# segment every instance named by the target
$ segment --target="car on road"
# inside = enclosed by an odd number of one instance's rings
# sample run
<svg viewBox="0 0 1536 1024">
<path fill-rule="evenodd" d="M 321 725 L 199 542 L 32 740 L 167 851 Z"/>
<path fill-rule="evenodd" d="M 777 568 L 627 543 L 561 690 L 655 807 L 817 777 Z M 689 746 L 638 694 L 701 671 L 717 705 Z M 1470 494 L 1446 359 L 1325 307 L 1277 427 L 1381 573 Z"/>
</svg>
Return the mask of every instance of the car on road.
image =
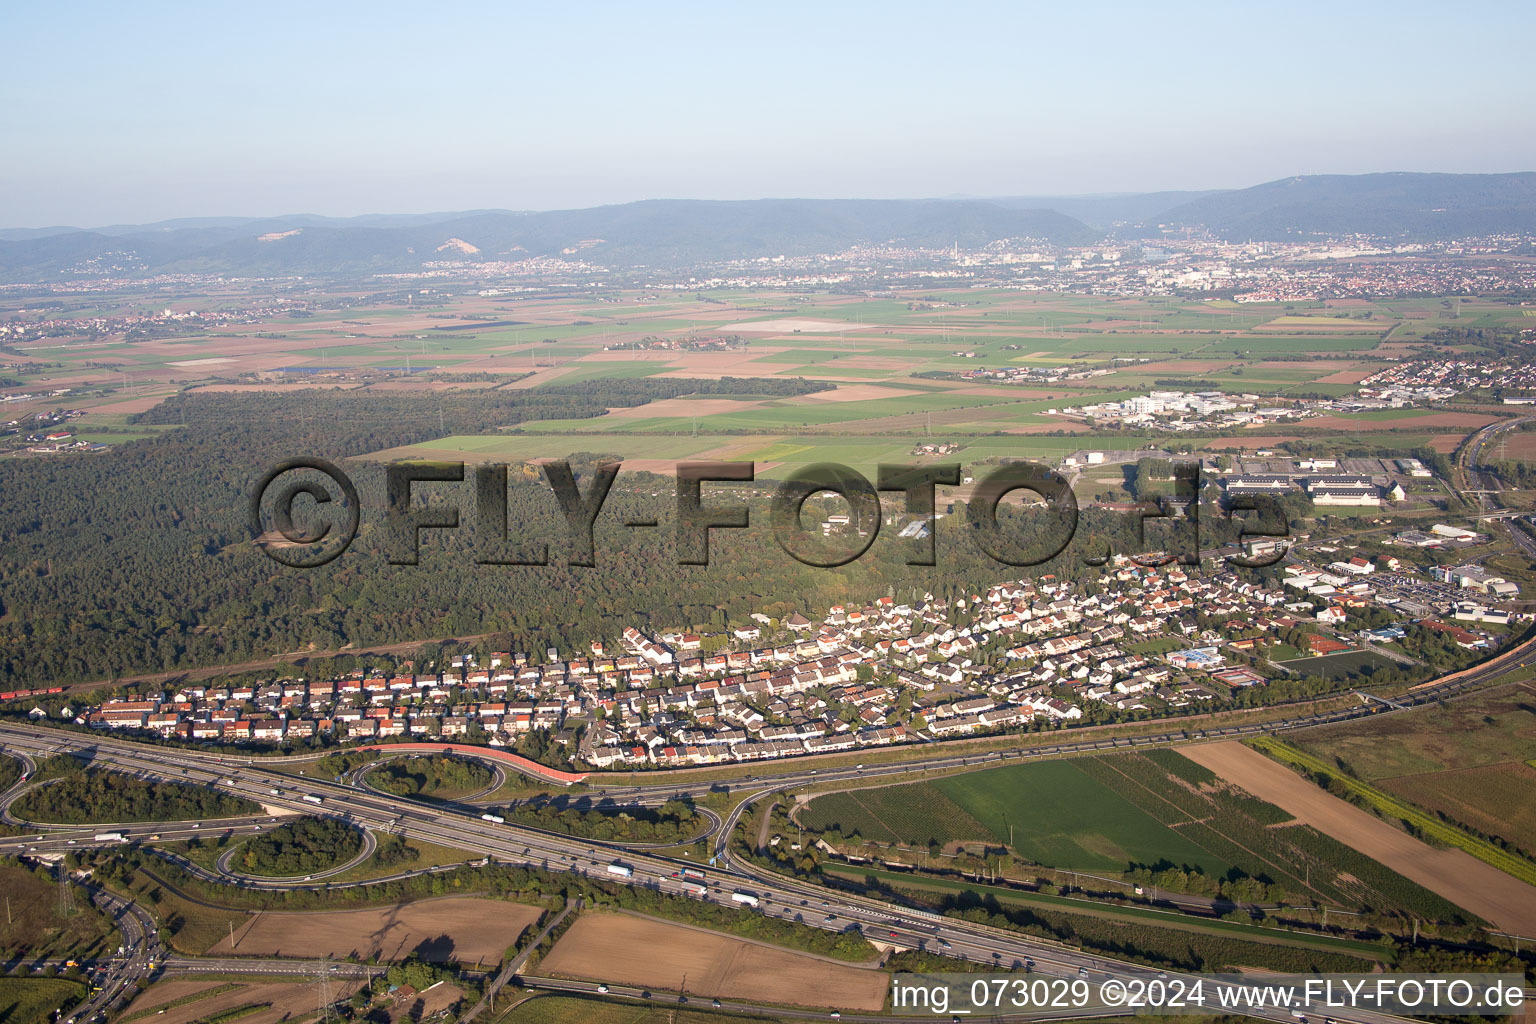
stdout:
<svg viewBox="0 0 1536 1024">
<path fill-rule="evenodd" d="M 609 992 L 609 986 L 606 984 L 599 984 L 597 990 L 600 994 L 605 994 Z"/>
</svg>

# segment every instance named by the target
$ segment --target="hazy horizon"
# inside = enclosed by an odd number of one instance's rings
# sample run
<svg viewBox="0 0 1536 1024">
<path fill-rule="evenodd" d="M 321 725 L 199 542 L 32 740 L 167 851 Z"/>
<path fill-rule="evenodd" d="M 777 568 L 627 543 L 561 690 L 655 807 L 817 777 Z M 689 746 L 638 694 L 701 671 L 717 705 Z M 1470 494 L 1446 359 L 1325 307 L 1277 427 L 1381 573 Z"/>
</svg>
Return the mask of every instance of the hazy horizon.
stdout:
<svg viewBox="0 0 1536 1024">
<path fill-rule="evenodd" d="M 702 199 L 1077 195 L 1243 187 L 1296 174 L 1373 172 L 1388 168 L 1477 174 L 1536 164 L 1536 111 L 1520 45 L 1536 25 L 1536 8 L 1487 0 L 1449 19 L 1427 5 L 1298 5 L 1279 26 L 1269 12 L 1202 3 L 1096 12 L 975 3 L 940 13 L 912 4 L 645 11 L 614 5 L 574 11 L 346 4 L 318 11 L 294 4 L 213 10 L 165 4 L 162 17 L 102 4 L 84 11 L 38 5 L 8 12 L 10 36 L 20 44 L 0 72 L 6 156 L 0 167 L 0 224 L 22 227 L 134 224 L 203 216 L 359 215 L 403 210 L 574 209 L 666 196 Z M 1446 61 L 1476 52 L 1476 74 L 1453 74 Z"/>
</svg>

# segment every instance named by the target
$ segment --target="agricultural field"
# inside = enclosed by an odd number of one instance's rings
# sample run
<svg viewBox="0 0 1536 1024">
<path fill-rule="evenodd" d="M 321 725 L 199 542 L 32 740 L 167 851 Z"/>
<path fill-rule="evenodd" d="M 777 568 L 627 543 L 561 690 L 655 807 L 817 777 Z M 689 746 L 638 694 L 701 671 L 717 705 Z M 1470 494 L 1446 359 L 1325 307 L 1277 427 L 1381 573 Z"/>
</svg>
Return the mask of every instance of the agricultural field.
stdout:
<svg viewBox="0 0 1536 1024">
<path fill-rule="evenodd" d="M 838 390 L 822 396 L 666 403 L 649 410 L 617 410 L 595 420 L 545 420 L 523 428 L 539 436 L 583 435 L 576 450 L 616 450 L 617 438 L 675 434 L 666 452 L 633 458 L 686 458 L 690 441 L 746 434 L 835 434 L 869 442 L 898 433 L 919 437 L 1088 433 L 1082 422 L 1045 414 L 1048 410 L 1142 393 L 1162 381 L 1199 380 L 1203 388 L 1265 396 L 1348 394 L 1359 379 L 1401 357 L 1402 346 L 1444 326 L 1510 326 L 1524 311 L 1490 299 L 1415 309 L 1409 301 L 1368 302 L 1344 312 L 1324 302 L 1240 305 L 1222 301 L 1085 297 L 979 289 L 936 300 L 936 293 L 880 299 L 857 296 L 730 292 L 656 298 L 628 294 L 606 303 L 587 298 L 433 297 L 408 306 L 383 304 L 289 315 L 150 338 L 53 338 L 20 356 L 39 365 L 16 389 L 75 388 L 69 403 L 88 415 L 70 423 L 78 438 L 118 446 L 154 432 L 126 422 L 178 390 L 406 389 L 519 388 L 645 377 L 800 377 L 837 383 Z M 1302 431 L 1422 433 L 1427 428 L 1470 429 L 1485 416 L 1392 410 L 1297 427 Z M 1005 367 L 1064 367 L 1098 374 L 1029 387 L 962 379 L 969 370 Z M 59 404 L 42 395 L 13 407 L 22 415 Z M 239 293 L 206 296 L 209 310 L 238 303 Z M 122 300 L 100 296 L 102 315 Z M 539 456 L 569 455 L 546 446 Z"/>
<path fill-rule="evenodd" d="M 1468 918 L 1460 907 L 1349 848 L 1174 751 L 1151 751 L 1043 762 L 954 775 L 930 782 L 845 792 L 813 799 L 798 818 L 810 830 L 840 830 L 845 843 L 853 830 L 863 839 L 921 849 L 932 839 L 943 844 L 973 840 L 1006 845 L 1016 857 L 1055 869 L 1110 874 L 1181 869 L 1191 892 L 1214 891 L 1218 884 L 1253 878 L 1272 895 L 1282 891 L 1292 901 L 1410 913 L 1439 921 Z"/>
<path fill-rule="evenodd" d="M 1014 766 L 939 780 L 934 786 L 985 823 L 995 838 L 1030 860 L 1055 867 L 1088 871 L 1123 871 L 1133 864 L 1151 865 L 1166 862 L 1197 867 L 1210 876 L 1224 875 L 1233 865 L 1175 832 L 1113 785 L 1094 777 L 1089 763 L 1097 758 Z"/>
<path fill-rule="evenodd" d="M 73 1005 L 86 995 L 86 987 L 79 982 L 60 978 L 32 978 L 0 977 L 0 1024 L 45 1024 L 52 1019 L 52 1014 L 67 1004 Z"/>
<path fill-rule="evenodd" d="M 238 1013 L 242 1024 L 275 1024 L 288 1020 L 301 1020 L 315 1015 L 317 991 L 314 982 L 265 981 L 233 982 L 186 978 L 162 980 L 153 984 L 135 998 L 117 1019 L 124 1024 L 139 1020 L 152 1020 L 157 1024 L 192 1024 Z M 362 982 L 334 977 L 331 981 L 332 996 L 337 999 L 347 998 Z"/>
<path fill-rule="evenodd" d="M 845 1010 L 879 1011 L 884 1004 L 888 976 L 876 970 L 838 964 L 797 952 L 690 927 L 627 914 L 591 913 L 579 917 L 538 965 L 539 973 L 664 989 L 702 996 L 815 1006 L 836 1005 Z"/>
<path fill-rule="evenodd" d="M 205 951 L 209 955 L 314 957 L 323 955 L 401 960 L 413 954 L 430 962 L 495 963 L 541 915 L 540 908 L 488 898 L 449 897 L 368 909 L 321 912 L 260 912 L 248 915 L 235 928 Z"/>
<path fill-rule="evenodd" d="M 930 783 L 916 783 L 907 785 L 848 791 L 817 797 L 799 813 L 799 820 L 806 828 L 820 832 L 837 830 L 845 837 L 856 836 L 877 842 L 922 846 L 935 841 L 943 846 L 969 841 L 996 842 L 994 833 Z"/>
<path fill-rule="evenodd" d="M 1301 732 L 1294 737 L 1294 745 L 1418 807 L 1529 851 L 1536 850 L 1536 805 L 1529 797 L 1536 789 L 1536 770 L 1529 762 L 1536 757 L 1536 690 L 1528 683 L 1521 683 L 1441 705 L 1433 705 L 1397 715 Z"/>
<path fill-rule="evenodd" d="M 1394 715 L 1305 730 L 1287 739 L 1303 751 L 1339 763 L 1354 776 L 1372 782 L 1399 777 L 1536 759 L 1536 688 L 1529 683 L 1520 683 L 1445 703 L 1429 705 Z"/>
<path fill-rule="evenodd" d="M 1513 869 L 1529 864 L 1442 824 L 1427 814 L 1419 814 L 1412 824 L 1449 848 L 1436 848 L 1360 808 L 1333 795 L 1281 763 L 1235 741 L 1192 746 L 1185 751 L 1191 759 L 1257 797 L 1278 806 L 1325 837 L 1338 837 L 1358 852 L 1504 930 L 1519 930 L 1536 918 L 1536 887 L 1478 858 L 1507 860 Z M 1291 763 L 1310 756 L 1269 741 L 1266 746 Z M 1375 796 L 1374 803 L 1396 816 L 1411 813 Z M 1373 800 L 1369 786 L 1362 791 L 1367 800 Z M 1467 846 L 1478 850 L 1479 858 L 1467 852 Z M 1313 765 L 1326 769 L 1324 762 L 1312 760 Z"/>
</svg>

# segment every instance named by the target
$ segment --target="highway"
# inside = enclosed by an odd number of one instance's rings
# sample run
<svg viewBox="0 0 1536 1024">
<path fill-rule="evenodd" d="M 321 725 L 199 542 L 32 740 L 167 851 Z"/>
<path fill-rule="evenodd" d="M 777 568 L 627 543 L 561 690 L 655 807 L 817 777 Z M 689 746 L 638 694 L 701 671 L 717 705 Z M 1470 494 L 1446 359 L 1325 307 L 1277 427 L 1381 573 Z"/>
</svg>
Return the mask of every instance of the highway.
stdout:
<svg viewBox="0 0 1536 1024">
<path fill-rule="evenodd" d="M 1502 491 L 1502 481 L 1495 475 L 1477 468 L 1486 463 L 1484 458 L 1490 445 L 1496 443 L 1500 435 L 1519 428 L 1534 418 L 1527 416 L 1491 424 L 1474 433 L 1462 446 L 1457 461 L 1457 467 L 1462 474 L 1465 491 L 1476 496 L 1478 507 L 1483 512 L 1492 511 L 1496 505 L 1491 499 Z M 1511 523 L 1505 523 L 1505 533 L 1514 544 L 1529 557 L 1536 561 L 1536 540 L 1519 527 Z"/>
<path fill-rule="evenodd" d="M 702 866 L 637 850 L 481 820 L 469 811 L 419 803 L 329 781 L 280 775 L 254 762 L 234 769 L 201 752 L 20 725 L 2 725 L 0 732 L 6 750 L 38 755 L 70 748 L 87 752 L 99 763 L 148 777 L 211 786 L 297 812 L 334 816 L 358 826 L 470 851 L 501 861 L 615 880 L 610 864 L 629 869 L 623 881 L 686 897 L 682 868 Z M 836 932 L 856 927 L 869 939 L 896 948 L 922 948 L 1008 969 L 1028 969 L 1059 977 L 1126 978 L 1155 976 L 1153 970 L 1016 933 L 942 917 L 920 910 L 830 890 L 729 859 L 727 839 L 740 814 L 740 807 L 716 835 L 718 865 L 706 869 L 708 901 L 739 907 L 735 893 L 757 900 L 753 911 Z M 5 840 L 0 849 L 18 853 L 17 844 L 53 852 L 73 846 L 108 845 L 94 839 L 103 826 Z M 207 823 L 161 823 L 114 828 L 144 838 L 206 834 Z M 325 885 L 320 879 L 300 882 L 239 879 L 231 884 L 264 888 L 288 888 Z M 1338 1017 L 1363 1024 L 1382 1024 L 1396 1018 L 1362 1011 Z M 757 782 L 753 792 L 768 793 L 787 785 L 783 777 Z M 878 772 L 806 774 L 809 780 L 878 774 Z M 959 760 L 974 765 L 1005 759 L 1000 752 Z M 1258 728 L 1230 727 L 1212 736 L 1240 735 Z M 1255 1011 L 1255 1016 L 1289 1021 L 1289 1013 Z M 1434 698 L 1422 690 L 1414 702 Z M 1032 757 L 1068 749 L 1047 748 Z M 1111 744 L 1097 740 L 1096 750 Z"/>
<path fill-rule="evenodd" d="M 877 778 L 923 770 L 977 767 L 1019 760 L 1250 735 L 1397 712 L 1454 695 L 1529 661 L 1536 643 L 1533 638 L 1479 665 L 1385 702 L 1363 694 L 1361 705 L 1325 712 L 1304 710 L 1279 721 L 1234 724 L 1203 730 L 1170 729 L 1158 735 L 1124 739 L 1103 738 L 973 754 L 945 754 L 938 743 L 930 760 L 863 767 L 795 770 L 762 778 L 604 787 L 605 799 L 646 801 L 725 790 L 748 796 L 725 821 L 711 824 L 717 864 L 707 867 L 650 851 L 483 820 L 477 806 L 427 804 L 374 791 L 361 784 L 287 775 L 264 766 L 261 760 L 24 724 L 0 723 L 0 747 L 28 765 L 55 752 L 75 752 L 105 766 L 145 778 L 216 787 L 284 812 L 335 817 L 362 828 L 460 849 L 499 861 L 646 886 L 674 896 L 700 898 L 686 889 L 682 869 L 706 870 L 705 900 L 833 931 L 858 928 L 868 939 L 893 948 L 923 949 L 1011 970 L 1028 969 L 1048 976 L 1132 979 L 1155 976 L 1153 970 L 1018 933 L 946 918 L 921 910 L 828 889 L 731 859 L 728 840 L 752 800 L 796 785 Z M 30 835 L 0 838 L 0 853 L 59 854 L 75 849 L 259 831 L 279 819 L 270 815 L 212 821 L 39 827 Z M 108 964 L 107 986 L 92 999 L 90 1014 L 105 1006 L 131 982 L 149 974 L 160 950 L 152 919 L 140 908 L 97 890 L 124 932 L 125 955 Z M 383 879 L 330 884 L 324 878 L 270 879 L 219 874 L 168 853 L 156 851 L 201 877 L 244 888 L 278 889 L 375 884 Z M 1388 1024 L 1399 1019 L 1367 1010 L 1334 1015 L 1353 1024 Z M 215 970 L 218 962 L 174 957 L 162 969 L 182 971 Z M 1289 1012 L 1254 1010 L 1250 1016 L 1290 1022 Z M 26 787 L 18 785 L 0 796 L 4 809 Z M 757 901 L 752 911 L 742 908 L 741 897 Z M 815 1015 L 773 1008 L 782 1016 Z"/>
</svg>

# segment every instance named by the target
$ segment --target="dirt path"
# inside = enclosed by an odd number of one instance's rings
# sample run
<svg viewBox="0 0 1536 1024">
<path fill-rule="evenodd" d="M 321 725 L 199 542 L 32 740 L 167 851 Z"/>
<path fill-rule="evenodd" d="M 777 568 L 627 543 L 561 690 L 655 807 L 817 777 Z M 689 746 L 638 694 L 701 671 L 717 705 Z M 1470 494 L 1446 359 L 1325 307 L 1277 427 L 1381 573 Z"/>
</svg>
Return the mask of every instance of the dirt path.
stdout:
<svg viewBox="0 0 1536 1024">
<path fill-rule="evenodd" d="M 1180 753 L 1253 794 L 1281 808 L 1302 821 L 1505 930 L 1529 935 L 1536 920 L 1536 889 L 1458 849 L 1438 850 L 1331 794 L 1256 751 L 1235 741 L 1182 747 Z"/>
</svg>

